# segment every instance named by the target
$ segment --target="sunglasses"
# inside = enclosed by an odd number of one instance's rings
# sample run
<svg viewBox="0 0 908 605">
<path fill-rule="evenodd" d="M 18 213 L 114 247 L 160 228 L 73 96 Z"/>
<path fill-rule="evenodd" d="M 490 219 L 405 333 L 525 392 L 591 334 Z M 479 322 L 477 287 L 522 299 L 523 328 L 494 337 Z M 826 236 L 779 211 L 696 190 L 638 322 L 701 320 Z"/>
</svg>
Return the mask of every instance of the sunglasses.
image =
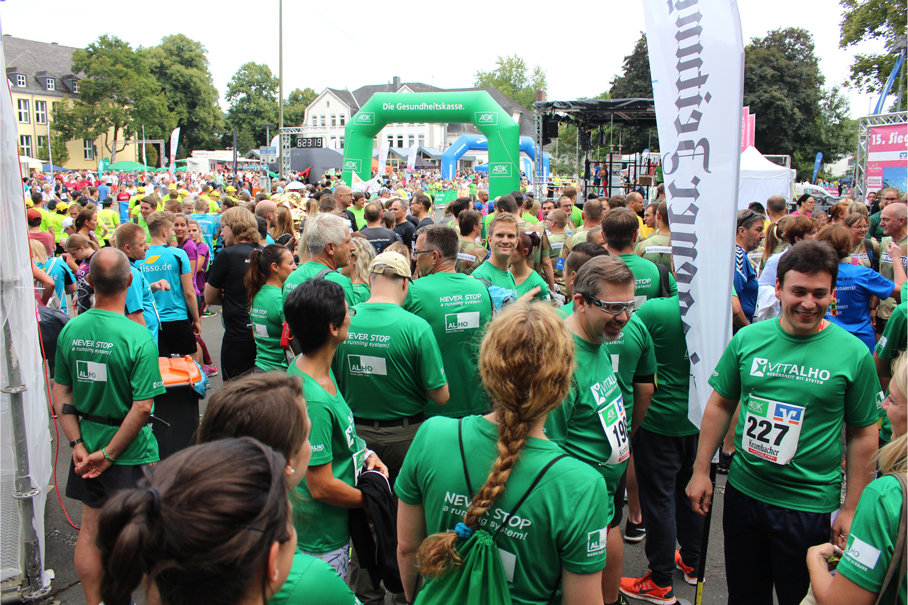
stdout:
<svg viewBox="0 0 908 605">
<path fill-rule="evenodd" d="M 606 313 L 615 316 L 619 315 L 624 312 L 631 316 L 635 311 L 636 307 L 636 301 L 622 302 L 611 302 L 603 301 L 591 295 L 584 293 L 580 293 L 587 302 L 594 305 Z"/>
</svg>

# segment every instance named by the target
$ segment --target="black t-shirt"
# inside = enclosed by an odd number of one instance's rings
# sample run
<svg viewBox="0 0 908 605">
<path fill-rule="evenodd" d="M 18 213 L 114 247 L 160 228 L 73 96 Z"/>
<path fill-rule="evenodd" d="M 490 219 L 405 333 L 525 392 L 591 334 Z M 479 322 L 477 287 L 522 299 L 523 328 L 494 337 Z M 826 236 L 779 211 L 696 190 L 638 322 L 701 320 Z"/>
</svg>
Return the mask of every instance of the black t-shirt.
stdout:
<svg viewBox="0 0 908 605">
<path fill-rule="evenodd" d="M 348 209 L 343 211 L 344 214 L 350 222 L 350 225 L 353 231 L 358 231 L 358 227 L 356 219 L 352 212 Z"/>
<path fill-rule="evenodd" d="M 392 230 L 382 227 L 365 227 L 359 231 L 372 245 L 376 249 L 376 253 L 380 254 L 389 246 L 395 242 L 400 242 L 401 238 Z"/>
<path fill-rule="evenodd" d="M 410 214 L 409 213 L 406 217 L 407 222 L 408 221 L 415 227 L 417 226 L 419 222 L 417 218 L 414 216 Z"/>
<path fill-rule="evenodd" d="M 427 217 L 421 220 L 418 224 L 416 228 L 418 230 L 423 227 L 425 226 L 434 224 L 434 220 L 430 217 L 427 216 Z"/>
<path fill-rule="evenodd" d="M 254 250 L 261 249 L 260 245 L 242 242 L 223 249 L 216 255 L 212 266 L 207 275 L 207 283 L 215 288 L 223 290 L 222 301 L 223 318 L 225 327 L 224 338 L 247 341 L 254 339 L 251 322 L 248 313 L 247 292 L 244 282 L 244 277 L 249 265 L 249 258 Z"/>
<path fill-rule="evenodd" d="M 393 230 L 400 238 L 403 244 L 409 249 L 411 248 L 411 244 L 413 240 L 416 229 L 412 222 L 406 221 L 394 226 Z"/>
</svg>

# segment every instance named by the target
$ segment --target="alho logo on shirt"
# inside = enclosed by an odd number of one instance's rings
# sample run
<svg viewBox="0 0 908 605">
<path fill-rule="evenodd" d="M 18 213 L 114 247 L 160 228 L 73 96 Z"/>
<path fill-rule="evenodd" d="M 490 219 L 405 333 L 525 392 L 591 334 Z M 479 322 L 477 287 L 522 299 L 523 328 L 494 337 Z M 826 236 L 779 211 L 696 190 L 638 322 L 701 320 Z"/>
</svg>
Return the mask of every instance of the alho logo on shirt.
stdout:
<svg viewBox="0 0 908 605">
<path fill-rule="evenodd" d="M 815 368 L 801 365 L 784 363 L 773 363 L 768 359 L 754 357 L 749 375 L 757 377 L 773 377 L 788 378 L 821 384 L 830 379 L 830 374 L 829 370 Z"/>
<path fill-rule="evenodd" d="M 479 328 L 480 316 L 479 312 L 467 312 L 467 313 L 445 314 L 445 324 L 446 332 L 460 331 L 465 330 Z"/>
<path fill-rule="evenodd" d="M 358 375 L 387 375 L 386 359 L 378 357 L 348 354 L 348 362 L 351 374 Z"/>
<path fill-rule="evenodd" d="M 77 361 L 77 378 L 81 380 L 103 382 L 107 381 L 106 365 L 99 363 L 88 361 Z"/>
<path fill-rule="evenodd" d="M 863 541 L 852 534 L 852 542 L 850 546 L 846 551 L 843 556 L 863 571 L 868 571 L 874 569 L 881 553 L 879 549 Z"/>
<path fill-rule="evenodd" d="M 607 541 L 607 528 L 603 528 L 588 533 L 587 554 L 598 553 L 605 550 Z"/>
</svg>

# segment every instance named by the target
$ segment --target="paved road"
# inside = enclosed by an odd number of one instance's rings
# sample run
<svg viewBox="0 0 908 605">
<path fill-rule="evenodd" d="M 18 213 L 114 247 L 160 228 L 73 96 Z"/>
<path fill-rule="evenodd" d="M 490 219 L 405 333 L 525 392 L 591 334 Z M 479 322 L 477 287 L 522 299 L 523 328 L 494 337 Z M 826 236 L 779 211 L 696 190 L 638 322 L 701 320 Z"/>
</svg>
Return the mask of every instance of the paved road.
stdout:
<svg viewBox="0 0 908 605">
<path fill-rule="evenodd" d="M 45 520 L 47 537 L 46 550 L 47 567 L 54 570 L 53 599 L 65 605 L 85 605 L 85 600 L 73 566 L 73 551 L 78 532 L 70 526 L 65 517 L 55 492 L 51 490 L 48 495 Z M 710 536 L 710 541 L 702 603 L 709 605 L 719 605 L 727 602 L 721 533 L 722 498 L 718 498 Z M 641 576 L 646 573 L 645 541 L 626 547 L 624 564 L 624 576 Z M 215 363 L 219 365 L 221 340 L 223 332 L 219 316 L 203 319 L 203 335 Z M 64 493 L 71 452 L 65 437 L 60 437 L 57 477 L 60 492 Z M 675 590 L 679 600 L 693 603 L 695 596 L 695 587 L 687 585 L 678 571 L 675 576 Z M 79 525 L 81 504 L 63 497 L 63 502 L 73 522 Z M 220 375 L 211 379 L 212 389 L 218 389 L 222 384 Z M 725 478 L 719 476 L 717 492 L 724 492 Z M 136 594 L 137 605 L 146 604 L 141 594 Z M 208 399 L 201 401 L 201 408 L 203 413 Z M 632 605 L 644 603 L 641 601 L 629 600 Z"/>
</svg>

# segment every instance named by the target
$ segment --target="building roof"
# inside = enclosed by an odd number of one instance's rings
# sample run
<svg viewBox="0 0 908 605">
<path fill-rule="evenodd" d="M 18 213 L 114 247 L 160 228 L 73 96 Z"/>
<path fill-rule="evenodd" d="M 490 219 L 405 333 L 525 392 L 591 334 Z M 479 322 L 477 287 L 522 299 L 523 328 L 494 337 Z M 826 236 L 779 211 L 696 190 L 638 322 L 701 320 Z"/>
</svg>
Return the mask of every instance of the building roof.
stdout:
<svg viewBox="0 0 908 605">
<path fill-rule="evenodd" d="M 26 75 L 26 86 L 23 88 L 15 86 L 17 82 L 13 81 L 12 93 L 28 93 L 51 97 L 78 96 L 63 80 L 67 78 L 81 79 L 85 74 L 72 74 L 72 55 L 77 49 L 73 47 L 63 46 L 56 43 L 50 43 L 21 39 L 4 33 L 2 37 L 3 51 L 6 59 L 7 77 L 12 79 L 12 74 L 17 73 Z M 38 79 L 52 77 L 56 80 L 55 91 L 47 91 L 44 82 Z"/>
<path fill-rule="evenodd" d="M 367 85 L 354 90 L 352 94 L 356 103 L 355 109 L 358 110 L 376 93 L 391 93 L 396 92 L 401 88 L 406 87 L 415 92 L 444 92 L 445 90 L 419 82 L 405 82 L 400 84 L 395 88 L 394 84 L 390 83 L 379 85 Z"/>
</svg>

